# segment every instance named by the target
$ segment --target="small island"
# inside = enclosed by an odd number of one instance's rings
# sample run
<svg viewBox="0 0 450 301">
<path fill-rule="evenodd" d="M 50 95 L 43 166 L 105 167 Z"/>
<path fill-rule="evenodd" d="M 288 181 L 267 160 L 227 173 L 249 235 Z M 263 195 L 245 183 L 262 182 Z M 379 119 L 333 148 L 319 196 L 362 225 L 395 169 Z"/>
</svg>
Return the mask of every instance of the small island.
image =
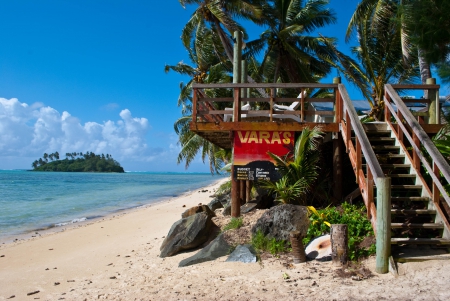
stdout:
<svg viewBox="0 0 450 301">
<path fill-rule="evenodd" d="M 92 152 L 87 152 L 84 154 L 80 152 L 67 153 L 65 154 L 66 158 L 60 161 L 60 156 L 58 152 L 49 154 L 44 153 L 43 158 L 40 158 L 32 163 L 33 171 L 47 171 L 70 172 L 112 172 L 123 173 L 124 171 L 119 162 L 113 159 L 110 154 L 105 154 L 97 155 Z"/>
</svg>

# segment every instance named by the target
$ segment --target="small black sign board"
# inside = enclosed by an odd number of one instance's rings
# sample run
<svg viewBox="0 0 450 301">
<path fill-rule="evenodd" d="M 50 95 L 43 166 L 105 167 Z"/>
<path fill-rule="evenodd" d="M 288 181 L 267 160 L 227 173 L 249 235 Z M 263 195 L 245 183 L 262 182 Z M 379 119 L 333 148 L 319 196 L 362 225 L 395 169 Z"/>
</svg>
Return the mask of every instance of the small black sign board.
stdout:
<svg viewBox="0 0 450 301">
<path fill-rule="evenodd" d="M 254 161 L 244 165 L 234 165 L 234 172 L 233 176 L 235 180 L 268 180 L 275 181 L 280 179 L 281 177 L 276 166 L 272 162 L 268 161 Z"/>
</svg>

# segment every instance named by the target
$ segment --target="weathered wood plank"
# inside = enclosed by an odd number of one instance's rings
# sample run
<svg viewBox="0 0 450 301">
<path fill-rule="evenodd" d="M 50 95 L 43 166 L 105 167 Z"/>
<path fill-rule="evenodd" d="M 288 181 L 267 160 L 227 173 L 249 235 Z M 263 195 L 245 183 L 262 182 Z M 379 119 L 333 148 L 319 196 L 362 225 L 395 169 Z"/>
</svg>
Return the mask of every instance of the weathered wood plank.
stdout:
<svg viewBox="0 0 450 301">
<path fill-rule="evenodd" d="M 339 132 L 339 125 L 336 123 L 317 123 L 307 122 L 303 123 L 291 122 L 279 122 L 275 121 L 273 122 L 235 122 L 209 123 L 197 123 L 191 122 L 190 126 L 190 130 L 194 132 L 227 132 L 237 130 L 247 130 L 284 131 L 295 131 L 299 132 L 307 127 L 311 128 L 317 126 L 321 131 L 328 132 Z"/>
<path fill-rule="evenodd" d="M 286 89 L 290 88 L 294 89 L 297 88 L 337 88 L 337 84 L 331 84 L 309 83 L 231 83 L 211 84 L 207 84 L 193 83 L 192 86 L 194 88 L 206 89 L 221 88 L 286 88 Z"/>
</svg>

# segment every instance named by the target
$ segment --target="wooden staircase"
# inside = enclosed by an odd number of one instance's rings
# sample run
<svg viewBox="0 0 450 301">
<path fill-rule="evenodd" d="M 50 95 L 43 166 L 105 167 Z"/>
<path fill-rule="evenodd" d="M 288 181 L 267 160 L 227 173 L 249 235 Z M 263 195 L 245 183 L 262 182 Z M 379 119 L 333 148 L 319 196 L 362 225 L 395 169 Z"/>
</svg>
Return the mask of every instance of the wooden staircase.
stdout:
<svg viewBox="0 0 450 301">
<path fill-rule="evenodd" d="M 391 245 L 397 246 L 391 250 L 395 260 L 404 262 L 415 260 L 416 256 L 411 256 L 405 246 L 421 249 L 420 255 L 427 254 L 427 250 L 435 250 L 431 253 L 436 254 L 435 249 L 439 248 L 446 253 L 445 248 L 450 247 L 450 233 L 443 220 L 442 212 L 438 209 L 433 201 L 422 176 L 414 169 L 410 155 L 398 140 L 386 123 L 377 123 L 373 124 L 365 124 L 364 128 L 368 139 L 383 171 L 386 176 L 391 178 Z M 362 162 L 362 167 L 366 175 L 366 163 L 363 155 Z M 424 259 L 436 259 L 436 256 L 420 257 Z M 373 201 L 376 203 L 376 196 Z"/>
</svg>

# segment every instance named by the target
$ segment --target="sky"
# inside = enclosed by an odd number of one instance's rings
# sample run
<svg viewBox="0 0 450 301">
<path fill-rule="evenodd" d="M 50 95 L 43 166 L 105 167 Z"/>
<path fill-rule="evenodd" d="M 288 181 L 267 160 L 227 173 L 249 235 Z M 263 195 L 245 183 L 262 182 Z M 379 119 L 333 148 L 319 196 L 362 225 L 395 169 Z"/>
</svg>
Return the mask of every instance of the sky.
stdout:
<svg viewBox="0 0 450 301">
<path fill-rule="evenodd" d="M 177 0 L 156 1 L 120 0 L 1 0 L 0 5 L 1 18 L 0 30 L 0 169 L 30 169 L 32 162 L 46 153 L 87 152 L 111 154 L 128 171 L 181 172 L 209 172 L 209 167 L 197 158 L 186 171 L 183 163 L 177 165 L 177 156 L 180 149 L 173 127 L 174 122 L 182 115 L 177 105 L 180 83 L 190 80 L 173 72 L 165 73 L 164 66 L 190 61 L 180 39 L 181 31 L 195 8 L 191 5 L 184 9 Z M 344 42 L 345 30 L 354 8 L 359 0 L 330 0 L 330 6 L 335 12 L 338 20 L 336 24 L 319 30 L 324 36 L 334 36 L 339 39 L 338 49 L 349 54 L 349 45 Z M 263 28 L 252 26 L 249 33 L 251 39 L 257 37 Z M 349 87 L 351 97 L 360 97 L 358 91 Z"/>
</svg>

